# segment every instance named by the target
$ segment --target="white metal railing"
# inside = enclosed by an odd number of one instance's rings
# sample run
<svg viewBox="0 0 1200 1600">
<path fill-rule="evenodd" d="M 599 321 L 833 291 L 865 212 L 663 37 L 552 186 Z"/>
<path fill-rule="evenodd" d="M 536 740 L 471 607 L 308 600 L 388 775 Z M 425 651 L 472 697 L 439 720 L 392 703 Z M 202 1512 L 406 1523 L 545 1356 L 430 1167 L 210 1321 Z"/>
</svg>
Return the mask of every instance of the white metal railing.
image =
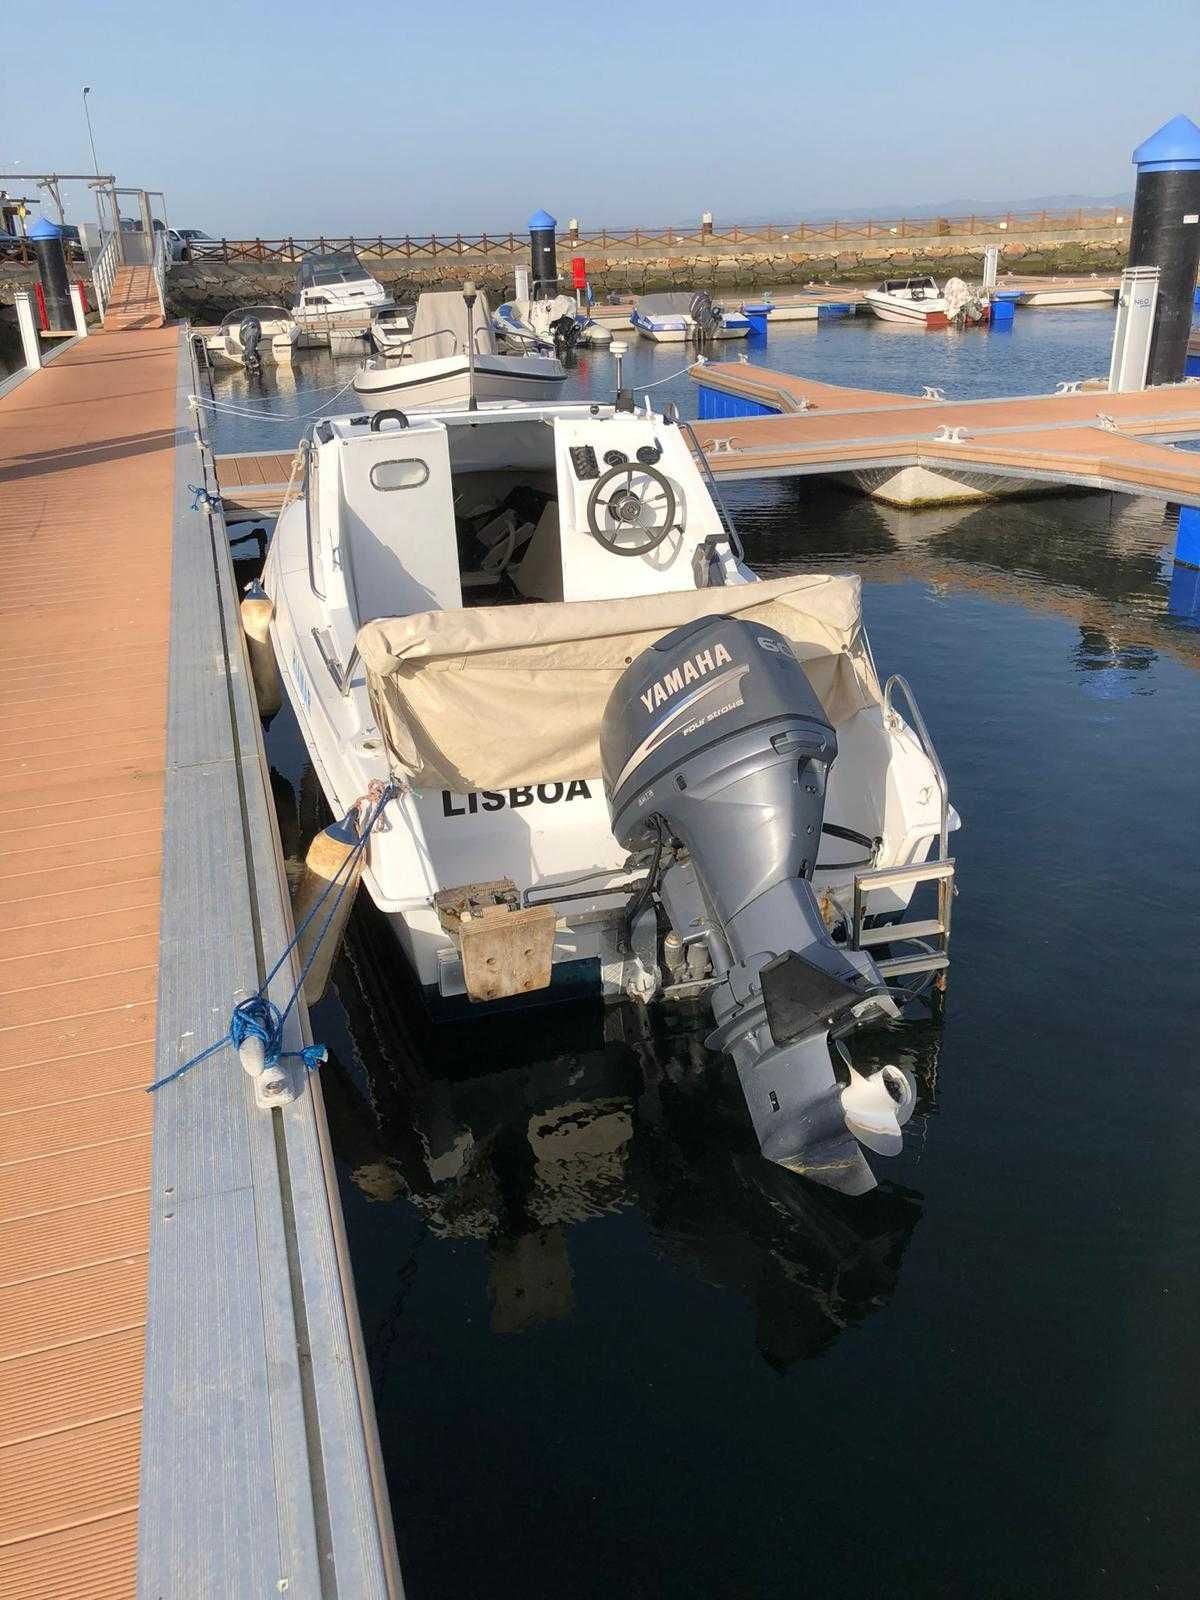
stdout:
<svg viewBox="0 0 1200 1600">
<path fill-rule="evenodd" d="M 166 226 L 153 229 L 154 236 L 153 255 L 153 274 L 162 316 L 166 320 L 166 284 L 167 270 L 170 254 Z"/>
<path fill-rule="evenodd" d="M 117 232 L 103 232 L 101 247 L 92 264 L 93 285 L 99 311 L 102 319 L 106 311 L 117 272 L 121 264 L 120 240 Z"/>
</svg>

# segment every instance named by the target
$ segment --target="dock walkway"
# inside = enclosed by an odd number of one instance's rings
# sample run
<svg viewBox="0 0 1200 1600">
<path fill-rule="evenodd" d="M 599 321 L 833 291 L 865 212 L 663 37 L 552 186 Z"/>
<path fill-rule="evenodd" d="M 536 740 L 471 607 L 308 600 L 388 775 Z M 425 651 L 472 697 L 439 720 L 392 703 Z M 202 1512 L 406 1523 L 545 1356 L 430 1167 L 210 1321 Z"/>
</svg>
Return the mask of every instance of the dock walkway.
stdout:
<svg viewBox="0 0 1200 1600">
<path fill-rule="evenodd" d="M 232 1000 L 253 991 L 291 930 L 260 732 L 249 686 L 224 527 L 189 492 L 210 470 L 186 403 L 196 381 L 185 329 L 161 328 L 92 335 L 0 399 L 0 731 L 0 1022 L 5 1046 L 0 1081 L 0 1592 L 17 1600 L 65 1596 L 397 1595 L 399 1581 L 318 1087 L 282 1111 L 260 1112 L 237 1062 L 222 1054 L 151 1098 L 144 1086 L 225 1031 Z"/>
<path fill-rule="evenodd" d="M 1104 386 L 1048 395 L 960 401 L 841 387 L 743 362 L 709 363 L 693 368 L 709 418 L 695 425 L 696 438 L 717 476 L 727 479 L 816 474 L 897 472 L 915 466 L 952 479 L 1024 480 L 1027 485 L 1065 485 L 1155 495 L 1184 504 L 1200 504 L 1200 453 L 1172 449 L 1166 441 L 1200 436 L 1200 384 L 1187 382 L 1128 393 L 1110 393 Z M 739 402 L 774 409 L 775 415 L 737 415 Z"/>
</svg>

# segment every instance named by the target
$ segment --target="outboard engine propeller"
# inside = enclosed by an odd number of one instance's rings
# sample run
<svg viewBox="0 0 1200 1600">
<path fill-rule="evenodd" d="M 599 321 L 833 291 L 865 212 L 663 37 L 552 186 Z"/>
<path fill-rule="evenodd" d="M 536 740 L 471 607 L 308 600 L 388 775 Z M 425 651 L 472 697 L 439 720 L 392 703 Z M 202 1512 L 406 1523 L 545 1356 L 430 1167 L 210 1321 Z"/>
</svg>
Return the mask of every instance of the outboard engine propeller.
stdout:
<svg viewBox="0 0 1200 1600">
<path fill-rule="evenodd" d="M 763 1155 L 828 1186 L 853 1195 L 873 1188 L 876 1182 L 857 1140 L 880 1153 L 896 1153 L 916 1092 L 899 1068 L 886 1068 L 868 1078 L 853 1070 L 837 1041 L 861 1021 L 899 1013 L 871 956 L 832 941 L 810 882 L 821 840 L 827 779 L 837 753 L 837 738 L 788 639 L 769 627 L 726 616 L 706 616 L 677 629 L 637 657 L 617 681 L 600 728 L 602 764 L 614 835 L 625 849 L 652 852 L 651 877 L 678 949 L 704 944 L 712 968 L 710 999 L 717 1027 L 706 1042 L 733 1057 Z M 632 944 L 640 953 L 658 945 L 657 912 L 645 889 L 633 914 Z"/>
<path fill-rule="evenodd" d="M 239 325 L 239 339 L 244 361 L 247 367 L 259 365 L 259 347 L 262 336 L 262 328 L 260 320 L 252 315 L 247 315 Z"/>
</svg>

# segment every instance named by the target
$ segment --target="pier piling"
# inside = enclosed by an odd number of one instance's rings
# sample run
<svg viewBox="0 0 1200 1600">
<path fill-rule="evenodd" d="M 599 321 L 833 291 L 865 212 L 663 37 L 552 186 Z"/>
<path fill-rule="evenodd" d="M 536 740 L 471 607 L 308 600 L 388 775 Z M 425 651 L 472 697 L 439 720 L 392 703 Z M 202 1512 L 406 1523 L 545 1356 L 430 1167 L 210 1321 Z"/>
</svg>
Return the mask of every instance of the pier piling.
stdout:
<svg viewBox="0 0 1200 1600">
<path fill-rule="evenodd" d="M 1150 385 L 1178 382 L 1184 373 L 1200 249 L 1200 127 L 1182 114 L 1172 119 L 1135 149 L 1132 158 L 1138 172 L 1131 228 L 1128 266 L 1160 268 L 1159 287 L 1146 381 Z"/>
</svg>

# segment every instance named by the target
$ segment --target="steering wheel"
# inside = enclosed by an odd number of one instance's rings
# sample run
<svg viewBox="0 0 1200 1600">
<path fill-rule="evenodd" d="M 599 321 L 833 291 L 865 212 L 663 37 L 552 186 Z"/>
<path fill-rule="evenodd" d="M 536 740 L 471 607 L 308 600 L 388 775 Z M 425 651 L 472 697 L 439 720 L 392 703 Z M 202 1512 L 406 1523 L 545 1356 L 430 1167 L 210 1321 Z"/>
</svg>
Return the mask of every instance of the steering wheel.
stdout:
<svg viewBox="0 0 1200 1600">
<path fill-rule="evenodd" d="M 621 463 L 609 469 L 593 485 L 586 507 L 589 530 L 600 545 L 614 555 L 630 557 L 646 555 L 663 543 L 674 525 L 677 506 L 675 491 L 669 479 L 654 466 L 635 463 Z M 622 542 L 622 535 L 633 534 L 632 542 Z"/>
</svg>

